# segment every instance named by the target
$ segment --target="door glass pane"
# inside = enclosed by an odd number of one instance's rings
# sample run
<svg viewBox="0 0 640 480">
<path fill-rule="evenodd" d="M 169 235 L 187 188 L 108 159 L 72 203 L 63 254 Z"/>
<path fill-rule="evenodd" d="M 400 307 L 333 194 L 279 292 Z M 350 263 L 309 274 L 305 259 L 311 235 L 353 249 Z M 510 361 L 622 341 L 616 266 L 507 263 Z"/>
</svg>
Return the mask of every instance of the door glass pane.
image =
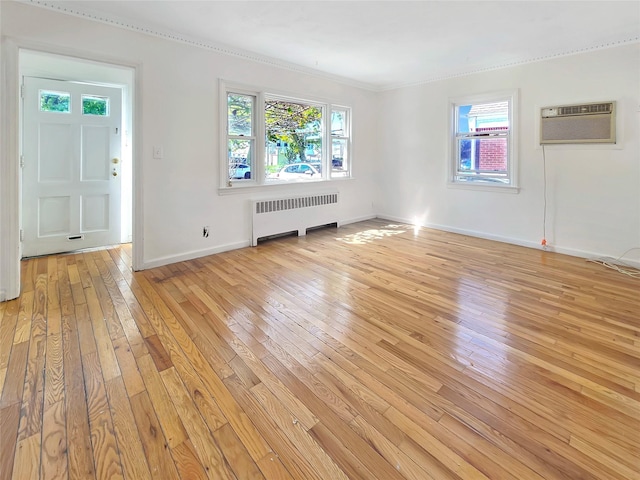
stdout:
<svg viewBox="0 0 640 480">
<path fill-rule="evenodd" d="M 228 134 L 238 136 L 252 136 L 252 123 L 254 96 L 230 93 L 228 95 Z"/>
<path fill-rule="evenodd" d="M 86 115 L 109 116 L 109 97 L 87 96 L 83 95 L 82 98 L 83 114 Z"/>
<path fill-rule="evenodd" d="M 71 98 L 70 93 L 40 90 L 39 92 L 40 106 L 40 111 L 47 112 L 70 113 L 71 109 Z"/>
</svg>

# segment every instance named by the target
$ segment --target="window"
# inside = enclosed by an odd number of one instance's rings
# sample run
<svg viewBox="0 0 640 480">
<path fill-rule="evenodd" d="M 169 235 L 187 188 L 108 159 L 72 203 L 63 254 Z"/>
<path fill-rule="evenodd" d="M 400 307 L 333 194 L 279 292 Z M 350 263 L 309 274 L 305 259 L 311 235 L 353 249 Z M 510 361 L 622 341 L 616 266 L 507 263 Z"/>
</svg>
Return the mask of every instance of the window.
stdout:
<svg viewBox="0 0 640 480">
<path fill-rule="evenodd" d="M 221 97 L 226 104 L 224 111 L 226 127 L 222 141 L 227 150 L 221 169 L 221 188 L 256 185 L 267 185 L 328 180 L 351 177 L 350 150 L 350 109 L 346 107 L 282 96 L 239 87 L 235 88 L 221 82 Z"/>
<path fill-rule="evenodd" d="M 256 96 L 230 92 L 227 96 L 227 152 L 228 180 L 249 180 L 255 170 L 254 154 L 256 141 L 254 123 L 254 116 Z"/>
<path fill-rule="evenodd" d="M 478 97 L 468 97 L 452 101 L 453 125 L 450 183 L 466 185 L 505 187 L 516 187 L 516 181 L 515 114 L 515 93 L 501 94 Z"/>
</svg>

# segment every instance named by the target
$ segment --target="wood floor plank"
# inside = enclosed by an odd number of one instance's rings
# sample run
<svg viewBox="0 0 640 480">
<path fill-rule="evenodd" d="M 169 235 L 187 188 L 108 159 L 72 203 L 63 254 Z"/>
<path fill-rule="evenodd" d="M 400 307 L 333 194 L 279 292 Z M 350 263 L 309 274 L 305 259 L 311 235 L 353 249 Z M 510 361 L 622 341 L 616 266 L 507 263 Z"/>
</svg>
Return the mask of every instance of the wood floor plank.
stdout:
<svg viewBox="0 0 640 480">
<path fill-rule="evenodd" d="M 100 366 L 105 382 L 122 374 L 121 373 L 117 360 L 113 343 L 109 333 L 107 322 L 109 321 L 104 315 L 96 292 L 93 288 L 89 287 L 84 289 L 95 340 L 97 353 L 100 360 Z"/>
<path fill-rule="evenodd" d="M 16 449 L 13 473 L 13 479 L 20 480 L 35 480 L 39 479 L 40 469 L 41 435 L 37 433 L 28 437 L 19 440 Z"/>
<path fill-rule="evenodd" d="M 20 403 L 14 403 L 10 405 L 0 409 L 0 424 L 3 428 L 0 428 L 0 479 L 4 480 L 8 480 L 12 478 L 14 466 L 15 454 L 18 441 L 17 436 L 20 418 Z"/>
<path fill-rule="evenodd" d="M 225 457 L 231 468 L 239 479 L 264 479 L 265 478 L 232 428 L 228 422 L 212 433 L 221 449 Z"/>
<path fill-rule="evenodd" d="M 179 474 L 179 478 L 192 480 L 204 480 L 208 477 L 204 468 L 198 459 L 190 440 L 186 440 L 173 448 L 172 449 L 172 453 L 175 464 Z"/>
<path fill-rule="evenodd" d="M 85 391 L 83 369 L 75 316 L 70 316 L 63 316 L 63 360 L 64 370 L 66 423 L 69 478 L 78 479 L 83 478 L 92 479 L 96 478 L 96 474 L 90 434 L 89 421 Z"/>
<path fill-rule="evenodd" d="M 261 383 L 251 388 L 250 391 L 269 414 L 279 428 L 298 448 L 302 448 L 309 463 L 320 478 L 326 478 L 339 479 L 348 477 L 340 467 L 336 464 L 327 451 L 323 449 L 289 411 L 279 401 L 269 389 Z"/>
<path fill-rule="evenodd" d="M 168 445 L 172 449 L 188 441 L 188 436 L 175 408 L 173 401 L 166 390 L 160 376 L 149 354 L 138 359 L 138 364 L 148 393 L 159 422 L 161 426 Z M 183 454 L 188 455 L 189 448 L 183 446 L 186 450 Z"/>
<path fill-rule="evenodd" d="M 245 412 L 251 417 L 257 428 L 269 444 L 273 446 L 273 451 L 268 452 L 264 457 L 258 460 L 258 465 L 261 466 L 261 471 L 267 476 L 265 471 L 262 467 L 265 458 L 271 458 L 274 454 L 280 459 L 284 468 L 295 478 L 314 479 L 322 479 L 321 472 L 314 468 L 305 452 L 299 450 L 296 443 L 280 429 L 272 414 L 264 407 L 257 397 L 251 393 L 237 376 L 233 375 L 224 379 L 225 383 Z M 270 472 L 272 468 L 269 464 L 267 468 Z"/>
<path fill-rule="evenodd" d="M 28 358 L 29 342 L 22 342 L 12 346 L 7 368 L 6 378 L 0 399 L 0 409 L 14 404 L 21 405 L 24 387 L 25 374 Z"/>
<path fill-rule="evenodd" d="M 97 478 L 125 478 L 117 445 L 116 436 L 108 402 L 104 379 L 98 354 L 94 352 L 82 356 L 82 362 L 86 395 L 89 424 L 96 474 Z"/>
<path fill-rule="evenodd" d="M 361 417 L 356 417 L 350 424 L 355 431 L 369 443 L 373 445 L 376 450 L 407 479 L 416 479 L 414 480 L 428 479 L 437 480 L 437 478 L 431 475 L 427 467 L 423 468 L 383 435 L 370 425 Z"/>
<path fill-rule="evenodd" d="M 104 383 L 112 419 L 115 437 L 123 472 L 125 478 L 146 479 L 157 478 L 159 468 L 152 472 L 154 466 L 148 463 L 149 458 L 145 456 L 144 442 L 147 438 L 145 434 L 150 430 L 155 429 L 155 424 L 149 429 L 142 432 L 134 426 L 139 422 L 144 422 L 144 412 L 135 409 L 135 400 L 140 393 L 133 397 L 126 389 L 122 377 L 116 377 Z"/>
<path fill-rule="evenodd" d="M 528 480 L 640 480 L 640 300 L 638 281 L 579 258 L 381 220 L 373 220 L 260 243 L 257 247 L 240 249 L 134 273 L 131 244 L 24 260 L 21 265 L 21 297 L 0 304 L 0 480 L 66 478 L 73 479 L 132 478 L 326 480 L 339 478 L 470 480 L 489 478 Z"/>
<path fill-rule="evenodd" d="M 68 478 L 69 474 L 68 467 L 66 420 L 65 409 L 63 399 L 51 404 L 48 404 L 44 412 L 43 424 L 42 429 L 41 466 L 40 479 L 51 479 L 62 480 Z"/>
<path fill-rule="evenodd" d="M 61 313 L 57 304 L 54 309 L 53 305 L 48 309 L 47 318 L 47 324 L 45 377 L 45 407 L 64 400 L 64 376 L 62 323 Z"/>
<path fill-rule="evenodd" d="M 193 445 L 196 453 L 207 474 L 209 479 L 227 479 L 232 480 L 235 476 L 211 434 L 207 426 L 199 415 L 173 366 L 160 373 L 168 392 L 173 398 L 179 415 Z"/>
<path fill-rule="evenodd" d="M 3 307 L 2 321 L 0 324 L 0 369 L 5 369 L 7 368 L 12 345 L 14 341 L 16 325 L 18 318 L 18 312 L 21 299 L 20 298 L 2 303 Z M 2 393 L 3 384 L 0 384 L 0 396 Z"/>
<path fill-rule="evenodd" d="M 34 305 L 32 311 L 32 316 L 28 358 L 23 391 L 21 421 L 19 435 L 19 440 L 41 433 L 42 419 L 44 404 L 45 362 L 47 339 L 46 304 L 46 275 L 40 273 L 36 278 L 36 283 L 34 293 Z"/>
<path fill-rule="evenodd" d="M 171 456 L 168 452 L 168 446 L 148 395 L 146 391 L 142 391 L 130 399 L 133 416 L 132 420 L 134 420 L 141 439 L 150 474 L 149 478 L 166 478 L 167 480 L 178 479 L 178 472 Z M 134 478 L 143 478 L 141 475 Z"/>
<path fill-rule="evenodd" d="M 284 466 L 279 458 L 273 454 L 269 454 L 258 461 L 258 466 L 264 475 L 265 479 L 270 480 L 291 480 L 294 478 Z"/>
</svg>

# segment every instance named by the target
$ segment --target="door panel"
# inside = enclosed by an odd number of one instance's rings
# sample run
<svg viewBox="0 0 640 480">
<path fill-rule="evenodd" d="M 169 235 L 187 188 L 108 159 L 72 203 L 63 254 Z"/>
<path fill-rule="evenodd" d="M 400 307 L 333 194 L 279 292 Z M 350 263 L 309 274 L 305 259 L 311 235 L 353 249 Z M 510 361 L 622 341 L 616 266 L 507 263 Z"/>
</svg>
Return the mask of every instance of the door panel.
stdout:
<svg viewBox="0 0 640 480">
<path fill-rule="evenodd" d="M 105 126 L 91 126 L 83 125 L 81 129 L 81 143 L 82 147 L 81 164 L 81 180 L 86 182 L 91 181 L 105 181 L 109 180 L 109 169 L 111 165 L 109 160 L 110 128 Z"/>
<path fill-rule="evenodd" d="M 109 195 L 84 195 L 82 198 L 82 207 L 81 211 L 82 227 L 81 231 L 85 233 L 90 232 L 104 231 L 109 229 L 109 206 L 110 200 Z"/>
<path fill-rule="evenodd" d="M 37 137 L 38 152 L 37 158 L 38 164 L 38 179 L 40 183 L 59 182 L 70 182 L 72 178 L 72 166 L 73 148 L 72 125 L 68 124 L 53 124 L 44 122 L 39 125 L 38 138 Z"/>
<path fill-rule="evenodd" d="M 25 257 L 120 243 L 120 206 L 121 90 L 116 88 L 30 77 L 24 79 L 24 112 L 22 184 L 23 188 L 23 209 L 22 222 L 24 234 L 21 256 Z"/>
<path fill-rule="evenodd" d="M 69 196 L 66 197 L 42 196 L 38 198 L 38 237 L 48 237 L 64 235 L 69 235 L 71 232 L 71 223 L 70 214 L 71 200 Z"/>
</svg>

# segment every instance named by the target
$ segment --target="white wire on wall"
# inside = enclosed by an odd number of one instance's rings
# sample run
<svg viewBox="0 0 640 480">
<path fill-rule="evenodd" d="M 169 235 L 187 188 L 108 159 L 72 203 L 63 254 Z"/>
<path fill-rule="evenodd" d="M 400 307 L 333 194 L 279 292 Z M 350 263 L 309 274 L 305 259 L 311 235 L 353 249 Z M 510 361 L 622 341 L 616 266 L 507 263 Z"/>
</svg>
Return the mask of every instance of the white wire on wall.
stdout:
<svg viewBox="0 0 640 480">
<path fill-rule="evenodd" d="M 543 143 L 542 147 L 543 159 L 543 233 L 541 243 L 543 249 L 547 249 L 546 231 L 547 211 L 547 185 L 546 162 L 546 157 L 545 146 Z"/>
</svg>

